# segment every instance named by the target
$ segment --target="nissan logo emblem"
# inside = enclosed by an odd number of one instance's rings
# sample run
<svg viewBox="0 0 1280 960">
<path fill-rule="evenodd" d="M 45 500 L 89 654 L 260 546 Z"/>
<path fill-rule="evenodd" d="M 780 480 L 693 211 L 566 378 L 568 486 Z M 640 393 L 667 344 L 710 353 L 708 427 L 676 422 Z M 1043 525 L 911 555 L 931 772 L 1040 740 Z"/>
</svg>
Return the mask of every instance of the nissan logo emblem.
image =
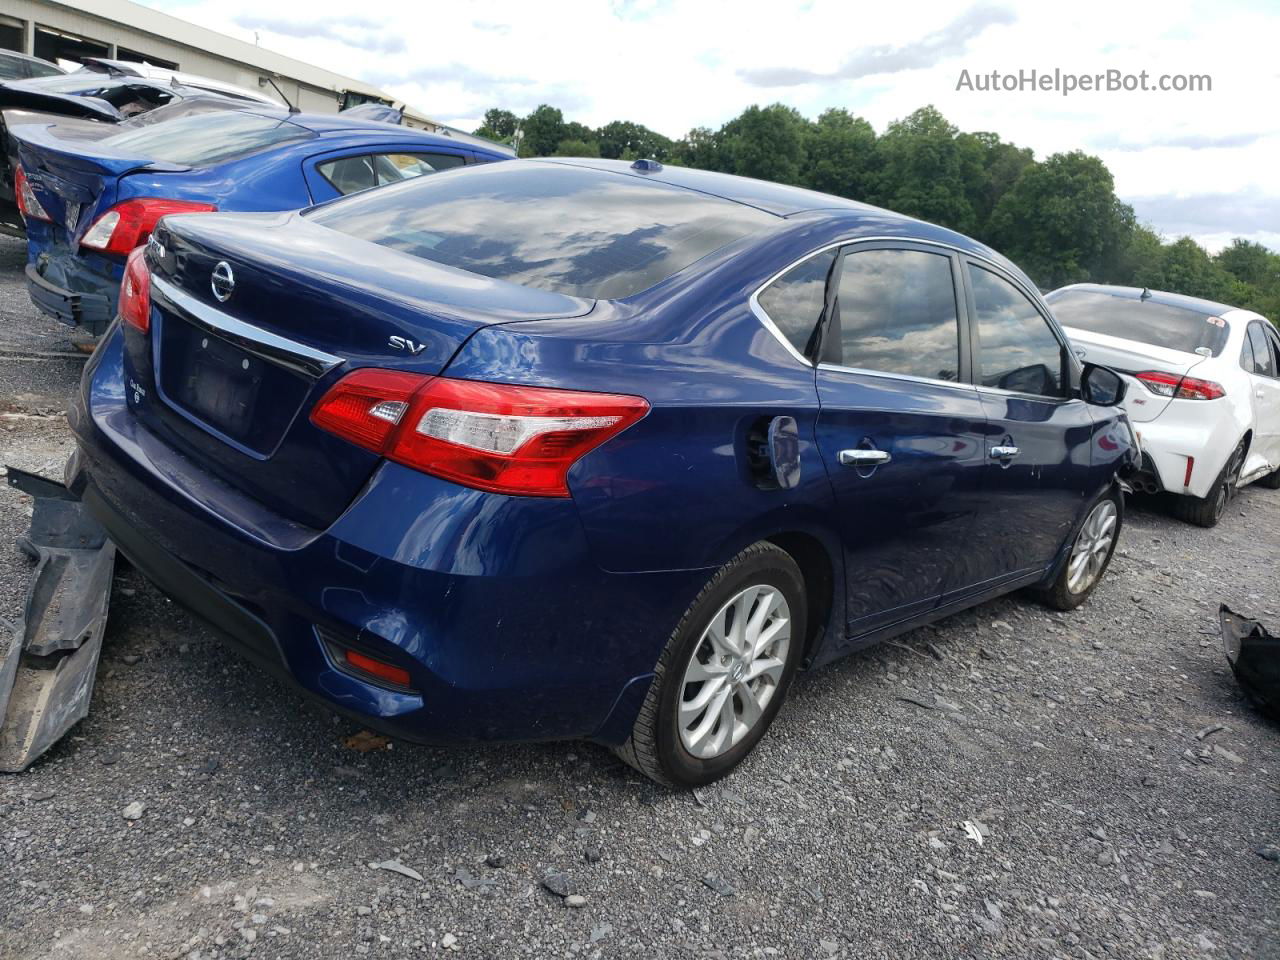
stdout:
<svg viewBox="0 0 1280 960">
<path fill-rule="evenodd" d="M 226 302 L 231 296 L 235 287 L 235 280 L 231 266 L 225 261 L 219 261 L 213 269 L 211 280 L 211 288 L 214 296 L 220 302 Z"/>
</svg>

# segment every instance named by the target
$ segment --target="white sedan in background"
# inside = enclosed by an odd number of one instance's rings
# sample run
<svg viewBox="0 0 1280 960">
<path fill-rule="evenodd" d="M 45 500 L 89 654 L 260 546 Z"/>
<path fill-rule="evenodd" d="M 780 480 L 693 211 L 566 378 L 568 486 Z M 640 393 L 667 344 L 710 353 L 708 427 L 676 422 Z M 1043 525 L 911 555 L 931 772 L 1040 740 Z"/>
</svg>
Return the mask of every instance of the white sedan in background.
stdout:
<svg viewBox="0 0 1280 960">
<path fill-rule="evenodd" d="M 1280 489 L 1280 338 L 1274 325 L 1258 314 L 1210 301 L 1140 288 L 1079 284 L 1054 290 L 1046 298 L 1080 359 L 1114 368 L 1130 382 L 1124 404 L 1143 451 L 1143 469 L 1131 482 L 1135 489 L 1149 494 L 1164 491 L 1177 495 L 1175 511 L 1183 520 L 1212 527 L 1224 514 L 1236 489 L 1254 481 Z"/>
</svg>

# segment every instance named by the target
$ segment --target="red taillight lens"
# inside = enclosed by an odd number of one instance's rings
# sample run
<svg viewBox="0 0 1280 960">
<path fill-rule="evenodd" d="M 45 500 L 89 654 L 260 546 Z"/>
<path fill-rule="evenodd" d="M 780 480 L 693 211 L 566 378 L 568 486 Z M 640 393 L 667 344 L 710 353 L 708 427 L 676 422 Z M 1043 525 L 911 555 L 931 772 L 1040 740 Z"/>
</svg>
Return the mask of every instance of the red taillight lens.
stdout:
<svg viewBox="0 0 1280 960">
<path fill-rule="evenodd" d="M 207 212 L 216 211 L 216 206 L 207 203 L 158 198 L 136 198 L 119 203 L 101 215 L 81 238 L 80 245 L 99 251 L 124 255 L 148 240 L 159 219 L 168 214 Z"/>
<path fill-rule="evenodd" d="M 1157 371 L 1140 372 L 1135 375 L 1150 391 L 1160 396 L 1181 399 L 1206 400 L 1216 399 L 1225 396 L 1225 390 L 1219 383 Z"/>
<path fill-rule="evenodd" d="M 492 492 L 514 495 L 568 497 L 567 472 L 577 460 L 643 417 L 650 406 L 640 397 L 436 378 L 382 370 L 360 370 L 346 376 L 327 392 L 310 415 L 313 423 L 389 459 L 460 484 Z"/>
<path fill-rule="evenodd" d="M 52 223 L 52 219 L 47 213 L 33 191 L 23 168 L 19 165 L 16 169 L 15 176 L 15 191 L 16 203 L 22 217 L 27 220 L 37 219 Z"/>
<path fill-rule="evenodd" d="M 137 247 L 129 253 L 120 287 L 118 306 L 118 312 L 125 323 L 144 333 L 149 332 L 150 310 L 150 273 L 145 261 L 145 247 Z"/>
<path fill-rule="evenodd" d="M 350 649 L 344 649 L 343 654 L 346 663 L 357 670 L 393 684 L 404 687 L 410 686 L 410 676 L 409 671 Z"/>
</svg>

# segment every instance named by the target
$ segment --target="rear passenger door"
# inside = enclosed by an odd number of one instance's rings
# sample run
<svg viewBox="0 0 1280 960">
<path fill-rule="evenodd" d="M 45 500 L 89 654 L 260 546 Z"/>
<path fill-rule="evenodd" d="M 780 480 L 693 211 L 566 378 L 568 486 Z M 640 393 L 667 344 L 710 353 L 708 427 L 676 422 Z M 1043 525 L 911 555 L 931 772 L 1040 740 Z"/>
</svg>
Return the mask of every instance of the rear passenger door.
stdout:
<svg viewBox="0 0 1280 960">
<path fill-rule="evenodd" d="M 1040 304 L 1021 283 L 992 265 L 965 258 L 963 272 L 973 343 L 974 378 L 987 421 L 984 509 L 948 591 L 950 600 L 1044 571 L 1072 530 L 1089 485 L 1094 421 L 1085 402 L 1074 395 L 1068 344 Z"/>
<path fill-rule="evenodd" d="M 1250 322 L 1248 328 L 1248 345 L 1252 354 L 1251 387 L 1253 392 L 1252 403 L 1255 417 L 1254 450 L 1262 455 L 1272 467 L 1280 466 L 1280 343 L 1272 326 L 1256 320 Z"/>
<path fill-rule="evenodd" d="M 367 148 L 333 152 L 311 158 L 304 162 L 304 176 L 313 201 L 317 203 L 381 186 L 467 164 L 473 159 L 468 151 L 436 149 L 429 150 L 387 147 L 374 151 Z"/>
<path fill-rule="evenodd" d="M 984 414 L 977 390 L 968 379 L 968 339 L 963 317 L 958 258 L 947 250 L 902 242 L 852 244 L 843 251 L 834 274 L 816 378 L 821 407 L 816 428 L 816 440 L 833 487 L 845 558 L 848 635 L 857 635 L 927 612 L 936 605 L 955 558 L 965 551 L 976 511 L 984 464 Z"/>
</svg>

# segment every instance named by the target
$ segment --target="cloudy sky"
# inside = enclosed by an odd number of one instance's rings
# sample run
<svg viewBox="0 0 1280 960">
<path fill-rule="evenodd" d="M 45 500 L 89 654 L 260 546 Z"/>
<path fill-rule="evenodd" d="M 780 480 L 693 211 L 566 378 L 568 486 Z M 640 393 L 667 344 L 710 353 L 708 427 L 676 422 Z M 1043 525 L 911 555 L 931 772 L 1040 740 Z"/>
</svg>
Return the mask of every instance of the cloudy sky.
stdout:
<svg viewBox="0 0 1280 960">
<path fill-rule="evenodd" d="M 931 102 L 963 130 L 989 130 L 1044 155 L 1082 148 L 1102 157 L 1115 175 L 1118 193 L 1152 226 L 1169 237 L 1190 234 L 1213 250 L 1239 234 L 1280 250 L 1280 63 L 1276 56 L 1280 9 L 1274 0 L 1032 3 L 979 0 L 970 5 L 924 0 L 874 5 L 843 0 L 737 0 L 599 0 L 595 2 L 492 0 L 443 4 L 386 0 L 365 6 L 341 0 L 143 0 L 150 6 L 286 54 L 375 83 L 438 120 L 472 130 L 487 107 L 502 106 L 521 114 L 546 101 L 589 126 L 627 118 L 677 138 L 695 126 L 717 127 L 750 104 L 781 101 L 812 117 L 836 105 L 867 117 L 877 129 Z M 1163 75 L 1209 75 L 1212 89 L 1204 92 L 983 92 L 957 88 L 961 75 L 1032 70 L 1081 74 L 1148 71 L 1152 84 Z"/>
</svg>

